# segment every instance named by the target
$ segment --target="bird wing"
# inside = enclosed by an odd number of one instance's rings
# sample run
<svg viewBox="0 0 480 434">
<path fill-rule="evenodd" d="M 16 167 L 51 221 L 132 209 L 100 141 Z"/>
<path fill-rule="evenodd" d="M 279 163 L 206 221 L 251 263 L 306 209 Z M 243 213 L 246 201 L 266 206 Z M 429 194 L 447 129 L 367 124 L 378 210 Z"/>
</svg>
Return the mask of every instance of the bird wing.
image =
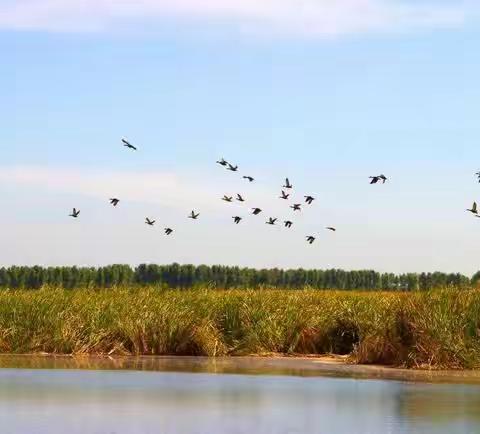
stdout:
<svg viewBox="0 0 480 434">
<path fill-rule="evenodd" d="M 472 210 L 475 212 L 477 211 L 477 204 L 475 201 L 473 204 Z"/>
</svg>

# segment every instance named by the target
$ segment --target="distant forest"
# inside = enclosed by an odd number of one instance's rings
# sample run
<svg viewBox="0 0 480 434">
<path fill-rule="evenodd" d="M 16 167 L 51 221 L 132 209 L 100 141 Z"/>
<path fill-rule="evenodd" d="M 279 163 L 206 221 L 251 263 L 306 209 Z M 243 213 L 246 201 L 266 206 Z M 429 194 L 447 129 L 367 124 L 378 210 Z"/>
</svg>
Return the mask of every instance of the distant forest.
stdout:
<svg viewBox="0 0 480 434">
<path fill-rule="evenodd" d="M 98 268 L 76 267 L 20 267 L 0 268 L 0 289 L 37 289 L 47 285 L 69 289 L 90 287 L 95 288 L 106 288 L 117 286 L 137 285 L 142 286 L 150 285 L 168 288 L 183 288 L 208 287 L 221 289 L 242 288 L 303 288 L 351 290 L 355 289 L 376 290 L 426 290 L 448 286 L 460 288 L 475 285 L 480 281 L 480 271 L 471 279 L 461 274 L 429 273 L 413 273 L 403 274 L 379 273 L 371 270 L 345 271 L 336 269 L 322 270 L 293 269 L 289 270 L 276 269 L 257 269 L 223 266 L 199 266 L 174 264 L 168 265 L 148 265 L 142 264 L 135 268 L 125 265 L 114 265 Z"/>
</svg>

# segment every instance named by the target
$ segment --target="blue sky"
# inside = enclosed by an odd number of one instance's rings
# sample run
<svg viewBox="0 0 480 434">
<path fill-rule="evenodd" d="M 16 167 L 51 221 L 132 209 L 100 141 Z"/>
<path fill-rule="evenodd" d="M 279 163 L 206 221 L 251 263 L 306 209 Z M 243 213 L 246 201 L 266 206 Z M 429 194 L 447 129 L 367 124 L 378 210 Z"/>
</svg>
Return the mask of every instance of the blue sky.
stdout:
<svg viewBox="0 0 480 434">
<path fill-rule="evenodd" d="M 480 222 L 465 212 L 474 199 L 480 201 L 480 187 L 473 174 L 480 169 L 478 156 L 480 77 L 478 9 L 472 2 L 403 2 L 391 0 L 284 1 L 186 0 L 175 2 L 142 0 L 138 2 L 37 0 L 3 2 L 0 6 L 0 48 L 3 55 L 0 114 L 2 158 L 0 164 L 0 194 L 2 198 L 0 264 L 92 264 L 156 262 L 222 263 L 265 267 L 372 268 L 384 271 L 458 271 L 470 274 L 477 270 Z M 291 218 L 291 211 L 277 198 L 285 175 L 294 182 L 297 199 L 312 193 L 318 200 L 297 218 L 292 232 L 264 225 L 265 217 Z M 251 185 L 214 164 L 220 156 L 239 164 L 242 174 L 253 175 L 258 181 Z M 246 207 L 223 204 L 220 196 L 240 192 L 248 198 Z M 369 186 L 367 176 L 384 172 L 391 180 L 383 186 Z M 128 153 L 119 142 L 124 135 L 140 147 L 138 153 Z M 264 207 L 265 215 L 256 219 L 247 216 L 249 205 Z M 105 200 L 114 195 L 124 199 L 118 209 L 110 209 Z M 81 219 L 72 222 L 67 216 L 73 205 L 82 209 Z M 194 206 L 203 214 L 197 223 L 184 218 Z M 151 229 L 142 224 L 146 215 L 158 219 L 158 227 Z M 175 236 L 167 239 L 160 230 L 166 225 L 175 228 Z M 232 215 L 247 217 L 239 227 L 232 225 Z M 317 235 L 317 244 L 307 247 L 304 236 Z M 323 226 L 337 226 L 335 235 L 325 231 Z"/>
</svg>

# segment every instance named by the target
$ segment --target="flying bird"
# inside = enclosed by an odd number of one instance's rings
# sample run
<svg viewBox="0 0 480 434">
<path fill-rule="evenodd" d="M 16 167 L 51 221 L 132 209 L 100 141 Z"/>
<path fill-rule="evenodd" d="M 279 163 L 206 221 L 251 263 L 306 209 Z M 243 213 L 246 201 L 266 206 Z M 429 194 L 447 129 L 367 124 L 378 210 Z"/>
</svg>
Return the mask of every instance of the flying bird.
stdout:
<svg viewBox="0 0 480 434">
<path fill-rule="evenodd" d="M 478 213 L 477 207 L 477 203 L 475 202 L 474 202 L 471 209 L 467 209 L 466 211 L 470 212 L 477 215 Z"/>
<path fill-rule="evenodd" d="M 237 194 L 236 200 L 240 202 L 245 202 L 245 199 L 239 194 Z"/>
<path fill-rule="evenodd" d="M 170 228 L 165 228 L 164 231 L 167 236 L 172 234 L 173 232 L 174 231 Z"/>
<path fill-rule="evenodd" d="M 73 208 L 72 212 L 73 213 L 68 216 L 75 218 L 78 218 L 80 214 L 80 210 L 78 210 L 75 208 Z"/>
<path fill-rule="evenodd" d="M 261 213 L 263 211 L 259 208 L 252 208 L 253 212 L 252 213 L 253 215 L 257 215 Z"/>
<path fill-rule="evenodd" d="M 227 167 L 228 163 L 224 158 L 221 158 L 220 160 L 216 162 L 218 164 L 225 167 L 226 165 Z"/>
<path fill-rule="evenodd" d="M 121 140 L 124 146 L 125 147 L 126 147 L 132 150 L 137 151 L 137 148 L 127 141 L 126 139 L 122 138 Z"/>
<path fill-rule="evenodd" d="M 301 204 L 295 204 L 289 207 L 292 208 L 294 212 L 295 211 L 301 211 Z"/>
<path fill-rule="evenodd" d="M 293 222 L 289 221 L 284 221 L 284 224 L 286 228 L 291 228 L 293 224 Z"/>
<path fill-rule="evenodd" d="M 146 224 L 150 226 L 154 226 L 155 222 L 156 222 L 155 220 L 151 220 L 147 217 L 145 221 L 145 225 Z"/>
<path fill-rule="evenodd" d="M 313 244 L 316 238 L 312 236 L 307 236 L 306 238 L 308 243 L 311 244 Z"/>
<path fill-rule="evenodd" d="M 384 185 L 388 178 L 385 175 L 381 174 L 382 175 L 375 176 L 371 176 L 369 177 L 371 180 L 370 184 L 375 184 L 379 182 L 381 180 Z"/>
<path fill-rule="evenodd" d="M 291 194 L 286 194 L 284 190 L 282 190 L 280 198 L 286 200 L 288 200 L 290 195 Z"/>
<path fill-rule="evenodd" d="M 236 166 L 231 165 L 233 164 L 228 163 L 228 167 L 227 170 L 229 170 L 233 172 L 237 172 L 238 170 L 238 165 Z"/>
<path fill-rule="evenodd" d="M 326 227 L 326 229 L 334 232 L 336 231 L 336 228 L 332 227 Z"/>
<path fill-rule="evenodd" d="M 233 199 L 233 197 L 229 197 L 225 195 L 224 196 L 222 199 L 224 201 L 231 203 Z"/>
<path fill-rule="evenodd" d="M 310 205 L 312 204 L 312 203 L 315 199 L 315 198 L 309 195 L 308 196 L 304 196 L 305 198 L 305 202 Z"/>
<path fill-rule="evenodd" d="M 243 179 L 245 179 L 249 181 L 249 182 L 253 182 L 254 180 L 254 178 L 250 176 L 243 176 Z"/>
<path fill-rule="evenodd" d="M 274 218 L 270 217 L 268 221 L 265 223 L 271 225 L 275 225 L 275 224 L 277 220 L 277 218 Z"/>
<path fill-rule="evenodd" d="M 289 178 L 286 178 L 285 183 L 285 185 L 283 187 L 287 189 L 292 189 L 293 187 L 294 186 L 290 183 Z"/>
<path fill-rule="evenodd" d="M 242 218 L 238 216 L 232 217 L 234 220 L 235 224 L 239 224 L 241 222 Z"/>
<path fill-rule="evenodd" d="M 109 199 L 111 206 L 112 204 L 115 208 L 117 206 L 120 201 L 120 200 L 116 198 L 112 198 L 110 199 Z"/>
<path fill-rule="evenodd" d="M 191 214 L 187 217 L 195 220 L 199 218 L 200 213 L 196 213 L 194 212 L 196 211 L 192 210 Z"/>
</svg>

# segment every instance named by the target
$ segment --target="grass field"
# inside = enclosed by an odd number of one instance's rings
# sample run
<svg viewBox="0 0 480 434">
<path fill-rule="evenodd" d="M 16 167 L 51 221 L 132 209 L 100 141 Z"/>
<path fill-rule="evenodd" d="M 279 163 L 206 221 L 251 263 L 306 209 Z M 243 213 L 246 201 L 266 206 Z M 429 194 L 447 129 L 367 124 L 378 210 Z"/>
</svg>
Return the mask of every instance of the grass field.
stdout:
<svg viewBox="0 0 480 434">
<path fill-rule="evenodd" d="M 463 369 L 480 368 L 480 290 L 441 290 L 424 293 L 348 292 L 303 290 L 220 291 L 206 290 L 172 291 L 149 288 L 145 289 L 77 290 L 73 291 L 46 288 L 36 291 L 0 291 L 0 353 L 28 353 L 146 355 L 203 355 L 207 356 L 285 354 L 293 355 L 320 354 L 348 354 L 352 363 L 375 363 L 420 368 L 430 367 Z"/>
</svg>

